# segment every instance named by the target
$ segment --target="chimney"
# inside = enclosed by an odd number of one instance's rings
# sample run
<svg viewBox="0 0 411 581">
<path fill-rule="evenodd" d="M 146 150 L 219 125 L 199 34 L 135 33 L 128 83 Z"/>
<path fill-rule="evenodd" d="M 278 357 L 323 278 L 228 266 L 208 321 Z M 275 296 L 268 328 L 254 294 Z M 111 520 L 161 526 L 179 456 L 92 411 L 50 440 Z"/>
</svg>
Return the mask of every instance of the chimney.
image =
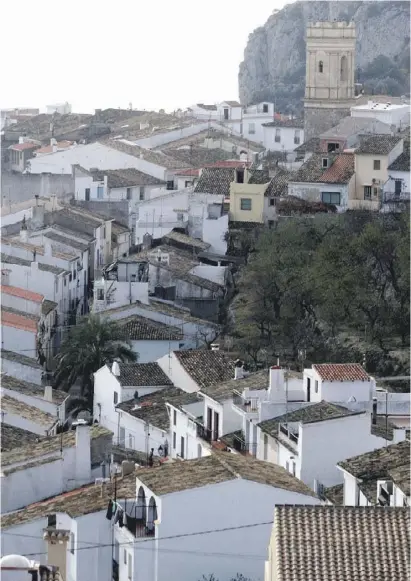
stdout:
<svg viewBox="0 0 411 581">
<path fill-rule="evenodd" d="M 66 562 L 66 557 L 68 550 L 67 545 L 70 540 L 70 531 L 56 528 L 43 529 L 43 538 L 47 546 L 47 564 L 50 566 L 57 567 L 60 574 L 60 576 L 56 575 L 55 579 L 59 578 L 63 581 L 66 581 L 66 571 L 67 567 Z M 53 577 L 49 577 L 50 580 Z"/>
<path fill-rule="evenodd" d="M 242 361 L 238 359 L 235 363 L 234 378 L 236 380 L 238 380 L 244 378 L 244 368 L 243 363 Z"/>
<path fill-rule="evenodd" d="M 53 400 L 53 395 L 52 386 L 48 385 L 46 387 L 45 385 L 44 395 L 44 399 L 49 402 L 52 402 Z"/>
<path fill-rule="evenodd" d="M 77 487 L 90 482 L 91 478 L 91 473 L 90 428 L 86 421 L 80 419 L 73 423 L 73 426 L 76 430 L 75 462 L 75 475 L 76 487 Z"/>
<path fill-rule="evenodd" d="M 20 136 L 19 139 L 19 144 L 21 144 L 25 143 L 25 138 L 22 136 Z"/>
<path fill-rule="evenodd" d="M 131 461 L 125 460 L 123 460 L 122 463 L 122 475 L 123 477 L 134 472 L 135 468 L 135 463 Z"/>
<path fill-rule="evenodd" d="M 120 370 L 119 365 L 117 361 L 114 361 L 112 365 L 112 374 L 116 376 L 116 377 L 120 377 Z"/>
<path fill-rule="evenodd" d="M 269 371 L 269 387 L 270 401 L 273 401 L 285 403 L 286 401 L 286 395 L 284 387 L 284 370 L 278 365 L 271 367 Z"/>
<path fill-rule="evenodd" d="M 51 194 L 50 198 L 51 202 L 51 206 L 52 210 L 53 211 L 57 210 L 57 198 L 56 194 Z"/>
<path fill-rule="evenodd" d="M 55 138 L 51 138 L 50 141 L 50 145 L 53 146 L 57 145 L 57 140 Z"/>
<path fill-rule="evenodd" d="M 375 397 L 373 397 L 372 402 L 372 425 L 376 425 L 377 421 L 377 398 Z"/>
<path fill-rule="evenodd" d="M 28 243 L 29 238 L 25 215 L 24 214 L 20 232 L 20 238 L 21 242 Z"/>
</svg>

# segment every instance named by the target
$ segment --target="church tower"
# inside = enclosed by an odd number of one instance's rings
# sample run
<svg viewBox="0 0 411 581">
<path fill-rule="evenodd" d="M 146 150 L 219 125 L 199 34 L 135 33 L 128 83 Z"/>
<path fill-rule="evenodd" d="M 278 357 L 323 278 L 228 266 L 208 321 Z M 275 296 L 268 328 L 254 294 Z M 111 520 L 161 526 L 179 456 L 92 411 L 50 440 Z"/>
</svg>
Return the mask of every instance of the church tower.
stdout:
<svg viewBox="0 0 411 581">
<path fill-rule="evenodd" d="M 351 22 L 323 22 L 309 23 L 307 27 L 306 40 L 306 83 L 304 105 L 304 133 L 305 141 L 320 134 L 338 124 L 341 119 L 350 115 L 350 107 L 355 104 L 355 55 L 356 39 L 355 24 Z"/>
</svg>

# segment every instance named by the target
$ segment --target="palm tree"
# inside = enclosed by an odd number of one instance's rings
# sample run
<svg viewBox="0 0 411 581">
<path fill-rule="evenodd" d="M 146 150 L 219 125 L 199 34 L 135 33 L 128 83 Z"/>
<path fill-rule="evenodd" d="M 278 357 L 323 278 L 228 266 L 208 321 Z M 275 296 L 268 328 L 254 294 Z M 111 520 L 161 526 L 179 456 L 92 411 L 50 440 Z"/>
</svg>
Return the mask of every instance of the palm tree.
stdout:
<svg viewBox="0 0 411 581">
<path fill-rule="evenodd" d="M 130 344 L 125 335 L 124 328 L 115 321 L 101 318 L 97 315 L 90 315 L 75 326 L 71 328 L 61 347 L 60 351 L 56 357 L 57 365 L 54 374 L 55 387 L 68 391 L 74 383 L 79 382 L 81 393 L 81 399 L 86 399 L 92 405 L 93 389 L 93 373 L 106 364 L 110 364 L 116 360 L 123 362 L 133 362 L 137 361 L 138 356 L 131 348 Z"/>
</svg>

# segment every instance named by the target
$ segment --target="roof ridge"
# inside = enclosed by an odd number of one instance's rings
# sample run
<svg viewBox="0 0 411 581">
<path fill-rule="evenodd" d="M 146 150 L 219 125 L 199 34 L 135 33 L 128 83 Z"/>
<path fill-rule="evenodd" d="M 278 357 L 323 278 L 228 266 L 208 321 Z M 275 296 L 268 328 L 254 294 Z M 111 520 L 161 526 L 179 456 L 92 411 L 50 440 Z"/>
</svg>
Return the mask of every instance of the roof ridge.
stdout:
<svg viewBox="0 0 411 581">
<path fill-rule="evenodd" d="M 214 453 L 213 455 L 221 465 L 231 473 L 236 479 L 240 479 L 242 478 L 240 474 L 236 472 L 235 471 L 225 460 L 224 461 L 220 455 L 221 454 Z"/>
</svg>

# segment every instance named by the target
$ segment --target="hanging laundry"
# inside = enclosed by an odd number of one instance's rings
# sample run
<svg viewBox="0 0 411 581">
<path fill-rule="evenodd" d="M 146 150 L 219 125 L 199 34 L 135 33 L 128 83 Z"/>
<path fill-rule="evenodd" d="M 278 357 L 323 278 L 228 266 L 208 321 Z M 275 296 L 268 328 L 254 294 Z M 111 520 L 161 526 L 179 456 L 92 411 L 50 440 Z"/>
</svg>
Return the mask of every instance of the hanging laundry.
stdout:
<svg viewBox="0 0 411 581">
<path fill-rule="evenodd" d="M 114 519 L 114 524 L 118 523 L 120 527 L 122 527 L 124 526 L 123 515 L 123 510 L 118 504 Z"/>
<path fill-rule="evenodd" d="M 114 505 L 112 501 L 110 499 L 109 501 L 106 516 L 107 519 L 110 520 L 112 519 L 114 509 Z"/>
</svg>

